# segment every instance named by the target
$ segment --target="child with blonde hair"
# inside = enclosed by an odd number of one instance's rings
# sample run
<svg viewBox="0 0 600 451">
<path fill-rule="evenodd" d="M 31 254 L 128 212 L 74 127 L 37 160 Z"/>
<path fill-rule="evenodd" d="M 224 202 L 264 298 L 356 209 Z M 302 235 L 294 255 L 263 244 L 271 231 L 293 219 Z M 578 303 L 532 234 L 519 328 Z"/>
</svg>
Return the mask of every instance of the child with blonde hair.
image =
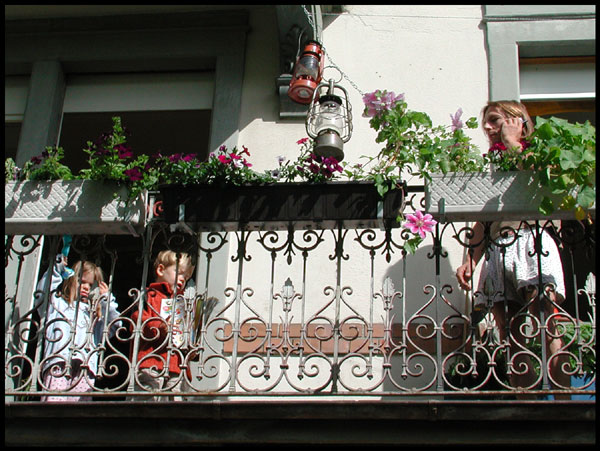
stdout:
<svg viewBox="0 0 600 451">
<path fill-rule="evenodd" d="M 190 255 L 183 253 L 179 254 L 170 250 L 160 251 L 153 265 L 155 281 L 148 286 L 146 302 L 142 311 L 141 322 L 141 333 L 137 355 L 137 362 L 135 374 L 135 382 L 136 390 L 147 391 L 155 391 L 168 390 L 172 392 L 180 392 L 185 386 L 186 376 L 180 374 L 184 356 L 181 348 L 184 338 L 183 329 L 185 322 L 185 302 L 183 298 L 183 294 L 186 283 L 191 278 L 194 268 Z M 172 396 L 154 396 L 143 399 L 158 401 L 172 399 Z M 137 324 L 139 317 L 139 311 L 135 310 L 132 314 L 133 323 Z M 181 377 L 172 387 L 167 387 L 169 380 Z"/>
<path fill-rule="evenodd" d="M 104 279 L 101 268 L 89 261 L 77 261 L 70 270 L 66 267 L 67 255 L 59 254 L 56 259 L 51 276 L 49 297 L 44 337 L 45 341 L 44 356 L 40 365 L 41 369 L 43 385 L 48 391 L 65 391 L 77 393 L 84 393 L 93 391 L 98 365 L 98 349 L 101 345 L 105 328 L 109 327 L 108 336 L 113 336 L 120 323 L 117 303 Z M 76 401 L 91 400 L 90 396 L 45 396 L 41 401 Z M 38 299 L 48 283 L 48 270 L 37 285 Z"/>
</svg>

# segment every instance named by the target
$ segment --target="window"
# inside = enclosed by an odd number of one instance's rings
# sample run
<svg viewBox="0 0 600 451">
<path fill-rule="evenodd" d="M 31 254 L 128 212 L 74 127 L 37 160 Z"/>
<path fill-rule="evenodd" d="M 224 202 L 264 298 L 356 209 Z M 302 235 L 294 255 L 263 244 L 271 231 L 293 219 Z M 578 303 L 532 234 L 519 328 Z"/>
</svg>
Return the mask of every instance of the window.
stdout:
<svg viewBox="0 0 600 451">
<path fill-rule="evenodd" d="M 588 120 L 595 126 L 595 56 L 588 57 L 557 57 L 535 58 L 521 58 L 519 62 L 520 98 L 532 116 L 557 116 L 573 122 L 578 122 L 582 123 Z"/>
<path fill-rule="evenodd" d="M 123 124 L 129 132 L 128 141 L 135 155 L 144 153 L 151 155 L 159 151 L 164 154 L 183 153 L 198 153 L 204 158 L 208 153 L 210 124 L 214 85 L 213 72 L 182 72 L 178 73 L 147 73 L 96 75 L 72 75 L 67 78 L 59 145 L 65 149 L 65 161 L 75 172 L 84 167 L 87 156 L 82 150 L 88 141 L 93 141 L 102 133 L 111 130 L 113 116 L 120 116 Z"/>
</svg>

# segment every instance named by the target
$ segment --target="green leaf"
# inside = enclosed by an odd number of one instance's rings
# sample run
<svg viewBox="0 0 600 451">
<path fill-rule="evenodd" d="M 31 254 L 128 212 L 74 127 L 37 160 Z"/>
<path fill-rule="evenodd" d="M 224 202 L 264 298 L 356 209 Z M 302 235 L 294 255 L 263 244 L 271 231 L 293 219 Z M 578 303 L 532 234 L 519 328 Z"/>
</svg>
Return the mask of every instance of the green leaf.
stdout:
<svg viewBox="0 0 600 451">
<path fill-rule="evenodd" d="M 550 215 L 554 210 L 553 201 L 546 196 L 544 196 L 538 209 L 542 214 L 546 215 Z"/>
<path fill-rule="evenodd" d="M 466 126 L 471 129 L 475 129 L 478 128 L 478 123 L 476 118 L 474 117 L 472 117 L 468 119 L 466 123 Z"/>
<path fill-rule="evenodd" d="M 538 176 L 541 184 L 543 186 L 548 186 L 550 181 L 550 175 L 551 175 L 549 166 L 548 168 L 547 166 L 546 168 L 538 172 Z"/>
<path fill-rule="evenodd" d="M 576 149 L 570 150 L 564 148 L 560 155 L 560 165 L 563 170 L 569 169 L 573 169 L 578 167 L 583 160 L 583 156 L 582 152 Z"/>
<path fill-rule="evenodd" d="M 416 237 L 408 240 L 404 242 L 403 249 L 409 254 L 414 254 L 416 251 L 422 240 L 420 237 Z"/>
<path fill-rule="evenodd" d="M 552 127 L 548 122 L 546 122 L 537 129 L 537 133 L 539 137 L 545 140 L 552 138 L 554 134 Z"/>
<path fill-rule="evenodd" d="M 595 191 L 595 186 L 594 188 L 586 186 L 578 193 L 577 198 L 577 202 L 581 207 L 585 209 L 589 209 L 594 204 L 596 196 Z"/>
<path fill-rule="evenodd" d="M 450 165 L 448 161 L 449 160 L 443 159 L 439 161 L 439 165 L 442 172 L 444 174 L 448 173 L 450 170 Z"/>
</svg>

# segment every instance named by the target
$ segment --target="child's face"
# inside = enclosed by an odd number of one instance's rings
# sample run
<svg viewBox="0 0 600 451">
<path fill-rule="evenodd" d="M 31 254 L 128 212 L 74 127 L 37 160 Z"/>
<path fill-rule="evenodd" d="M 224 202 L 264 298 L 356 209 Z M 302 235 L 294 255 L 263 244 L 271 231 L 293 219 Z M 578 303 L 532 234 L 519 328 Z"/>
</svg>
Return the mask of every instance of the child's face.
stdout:
<svg viewBox="0 0 600 451">
<path fill-rule="evenodd" d="M 179 274 L 176 274 L 176 264 L 166 266 L 159 264 L 156 270 L 157 275 L 156 282 L 164 282 L 171 286 L 176 282 L 176 287 L 178 292 L 184 288 L 187 281 L 190 277 L 185 277 L 188 271 L 185 265 L 179 265 Z"/>
<path fill-rule="evenodd" d="M 94 272 L 90 271 L 87 271 L 82 274 L 81 284 L 79 288 L 79 294 L 82 299 L 87 299 L 89 295 L 92 286 L 95 280 Z"/>
</svg>

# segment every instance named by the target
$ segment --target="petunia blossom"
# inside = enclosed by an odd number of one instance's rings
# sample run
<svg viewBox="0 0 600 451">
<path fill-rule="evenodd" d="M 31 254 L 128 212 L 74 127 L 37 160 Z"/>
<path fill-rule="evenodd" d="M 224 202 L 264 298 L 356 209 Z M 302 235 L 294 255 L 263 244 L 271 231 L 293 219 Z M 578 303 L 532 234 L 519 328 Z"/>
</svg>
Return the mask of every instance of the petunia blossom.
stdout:
<svg viewBox="0 0 600 451">
<path fill-rule="evenodd" d="M 224 164 L 228 164 L 232 162 L 232 159 L 231 159 L 224 155 L 218 155 L 218 157 L 217 157 L 220 162 Z"/>
<path fill-rule="evenodd" d="M 135 167 L 124 171 L 124 175 L 128 176 L 131 181 L 135 181 L 142 180 L 143 176 L 142 172 L 139 167 Z"/>
<path fill-rule="evenodd" d="M 118 155 L 120 159 L 124 159 L 129 158 L 133 156 L 133 153 L 130 147 L 122 144 L 120 144 L 115 147 L 118 153 Z"/>
<path fill-rule="evenodd" d="M 433 228 L 437 223 L 430 214 L 424 214 L 420 211 L 416 211 L 414 215 L 412 214 L 407 214 L 406 217 L 407 222 L 404 225 L 404 227 L 410 230 L 414 234 L 419 234 L 422 239 L 426 238 L 425 237 L 426 233 L 433 231 Z"/>
</svg>

